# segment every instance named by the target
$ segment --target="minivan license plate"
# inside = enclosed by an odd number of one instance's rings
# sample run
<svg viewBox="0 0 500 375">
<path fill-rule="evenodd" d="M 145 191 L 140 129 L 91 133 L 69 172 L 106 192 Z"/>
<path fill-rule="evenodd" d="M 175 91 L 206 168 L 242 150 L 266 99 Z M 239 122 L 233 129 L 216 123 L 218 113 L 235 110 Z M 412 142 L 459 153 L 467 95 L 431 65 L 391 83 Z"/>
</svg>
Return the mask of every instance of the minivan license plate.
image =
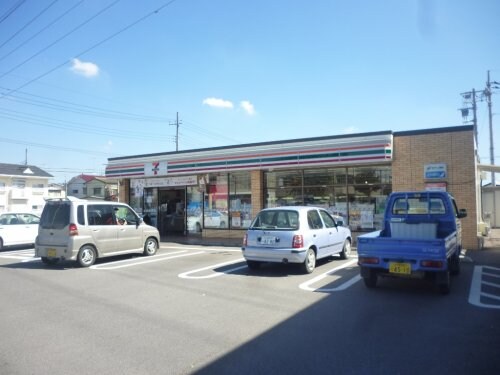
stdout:
<svg viewBox="0 0 500 375">
<path fill-rule="evenodd" d="M 411 264 L 409 263 L 391 262 L 389 265 L 389 272 L 392 273 L 399 274 L 403 274 L 407 275 L 411 274 Z"/>
<path fill-rule="evenodd" d="M 48 249 L 47 252 L 47 256 L 50 257 L 56 257 L 57 255 L 56 249 Z"/>
</svg>

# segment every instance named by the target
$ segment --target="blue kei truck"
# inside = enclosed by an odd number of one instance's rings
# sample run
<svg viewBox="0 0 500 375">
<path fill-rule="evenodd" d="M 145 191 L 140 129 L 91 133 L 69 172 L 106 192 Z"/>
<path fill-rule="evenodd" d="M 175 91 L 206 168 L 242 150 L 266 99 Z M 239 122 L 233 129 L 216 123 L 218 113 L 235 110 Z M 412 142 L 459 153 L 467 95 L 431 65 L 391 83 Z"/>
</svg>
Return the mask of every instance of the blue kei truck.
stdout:
<svg viewBox="0 0 500 375">
<path fill-rule="evenodd" d="M 360 273 L 367 288 L 376 288 L 378 277 L 423 278 L 427 278 L 433 280 L 440 293 L 447 294 L 450 290 L 450 275 L 457 275 L 460 271 L 460 255 L 462 248 L 460 219 L 467 216 L 467 212 L 463 209 L 459 210 L 454 199 L 449 193 L 441 191 L 424 191 L 420 192 L 392 192 L 387 201 L 384 216 L 384 229 L 359 236 L 357 240 L 358 264 L 360 268 Z"/>
</svg>

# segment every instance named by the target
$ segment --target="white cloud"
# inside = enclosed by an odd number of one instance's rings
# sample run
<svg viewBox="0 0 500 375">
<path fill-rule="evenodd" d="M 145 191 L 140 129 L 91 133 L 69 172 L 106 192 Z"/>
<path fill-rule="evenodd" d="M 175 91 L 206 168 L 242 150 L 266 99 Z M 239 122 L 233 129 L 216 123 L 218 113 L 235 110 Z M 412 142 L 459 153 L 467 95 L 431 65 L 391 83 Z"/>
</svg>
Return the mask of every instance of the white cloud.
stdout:
<svg viewBox="0 0 500 375">
<path fill-rule="evenodd" d="M 240 102 L 240 106 L 247 114 L 251 116 L 256 114 L 256 112 L 253 104 L 248 101 L 245 100 Z"/>
<path fill-rule="evenodd" d="M 351 134 L 359 132 L 359 129 L 353 126 L 343 129 L 343 134 Z"/>
<path fill-rule="evenodd" d="M 71 70 L 77 74 L 84 75 L 82 76 L 89 77 L 93 77 L 98 75 L 100 70 L 98 66 L 95 64 L 91 62 L 84 62 L 76 58 L 72 60 L 72 65 Z"/>
<path fill-rule="evenodd" d="M 210 97 L 212 98 L 208 98 L 204 99 L 202 103 L 211 107 L 223 108 L 227 108 L 232 109 L 234 106 L 232 102 L 224 99 L 216 98 Z"/>
</svg>

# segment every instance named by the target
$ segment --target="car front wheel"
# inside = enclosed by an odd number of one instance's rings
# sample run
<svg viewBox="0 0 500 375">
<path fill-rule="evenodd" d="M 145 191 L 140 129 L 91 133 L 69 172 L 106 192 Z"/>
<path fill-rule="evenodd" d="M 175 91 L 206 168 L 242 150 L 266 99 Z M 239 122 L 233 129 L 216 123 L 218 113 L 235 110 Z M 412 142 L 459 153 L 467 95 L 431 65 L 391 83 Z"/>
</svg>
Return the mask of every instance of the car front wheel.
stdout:
<svg viewBox="0 0 500 375">
<path fill-rule="evenodd" d="M 306 257 L 304 262 L 302 265 L 303 271 L 308 274 L 313 272 L 315 268 L 316 260 L 316 255 L 315 251 L 311 248 L 309 248 L 306 253 Z"/>
<path fill-rule="evenodd" d="M 343 259 L 347 259 L 349 256 L 351 252 L 351 244 L 349 240 L 347 239 L 346 239 L 342 250 L 340 253 L 340 258 Z"/>
</svg>

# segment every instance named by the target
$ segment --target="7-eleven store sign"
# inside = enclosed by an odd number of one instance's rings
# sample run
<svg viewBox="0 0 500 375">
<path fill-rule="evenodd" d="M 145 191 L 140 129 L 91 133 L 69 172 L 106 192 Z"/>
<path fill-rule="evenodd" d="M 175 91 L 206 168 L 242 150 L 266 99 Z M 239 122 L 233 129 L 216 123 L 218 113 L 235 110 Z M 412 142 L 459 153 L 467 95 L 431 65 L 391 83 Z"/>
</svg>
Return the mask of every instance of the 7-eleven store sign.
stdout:
<svg viewBox="0 0 500 375">
<path fill-rule="evenodd" d="M 168 174 L 168 170 L 167 163 L 166 161 L 155 161 L 157 162 L 145 163 L 144 166 L 144 175 L 153 177 L 156 176 L 163 176 Z"/>
</svg>

